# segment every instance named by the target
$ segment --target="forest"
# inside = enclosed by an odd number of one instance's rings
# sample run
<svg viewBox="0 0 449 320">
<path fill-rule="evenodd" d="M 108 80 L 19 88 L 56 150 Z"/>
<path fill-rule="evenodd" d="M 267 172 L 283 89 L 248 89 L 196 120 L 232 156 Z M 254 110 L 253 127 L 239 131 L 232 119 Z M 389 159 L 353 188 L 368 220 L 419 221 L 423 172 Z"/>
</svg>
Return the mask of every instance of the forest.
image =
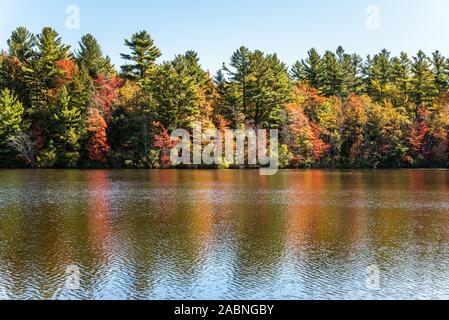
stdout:
<svg viewBox="0 0 449 320">
<path fill-rule="evenodd" d="M 0 168 L 170 168 L 167 150 L 173 146 L 169 133 L 176 128 L 191 129 L 194 121 L 202 121 L 203 128 L 234 129 L 278 129 L 280 133 L 279 161 L 282 168 L 449 168 L 449 60 L 438 51 L 428 55 L 421 51 L 410 57 L 405 53 L 395 56 L 385 49 L 372 56 L 363 57 L 345 51 L 342 47 L 321 53 L 311 48 L 306 58 L 289 67 L 276 55 L 240 47 L 214 76 L 202 68 L 197 53 L 193 51 L 178 55 L 171 61 L 163 61 L 161 52 L 147 31 L 137 32 L 124 41 L 123 65 L 116 69 L 91 34 L 81 37 L 78 50 L 72 51 L 54 29 L 46 27 L 37 36 L 21 26 L 13 31 L 7 43 L 7 49 L 0 53 Z M 220 168 L 231 167 L 224 161 Z"/>
</svg>

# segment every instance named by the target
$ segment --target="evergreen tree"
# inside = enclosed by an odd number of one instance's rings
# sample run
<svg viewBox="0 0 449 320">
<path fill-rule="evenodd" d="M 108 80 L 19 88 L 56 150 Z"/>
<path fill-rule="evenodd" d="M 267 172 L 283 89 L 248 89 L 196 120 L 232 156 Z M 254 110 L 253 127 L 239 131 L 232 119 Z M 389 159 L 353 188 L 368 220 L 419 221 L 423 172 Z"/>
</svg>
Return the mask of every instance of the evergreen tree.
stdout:
<svg viewBox="0 0 449 320">
<path fill-rule="evenodd" d="M 31 63 L 37 53 L 35 51 L 36 37 L 26 29 L 21 27 L 13 31 L 10 37 L 7 41 L 8 45 L 8 54 L 3 54 L 3 62 L 0 66 L 0 87 L 7 88 L 15 92 L 19 99 L 27 109 L 31 105 L 29 89 L 26 82 L 26 76 L 31 70 Z"/>
<path fill-rule="evenodd" d="M 0 91 L 0 140 L 4 142 L 10 137 L 22 129 L 22 117 L 24 113 L 24 108 L 13 92 L 8 89 L 4 89 Z"/>
<path fill-rule="evenodd" d="M 432 53 L 432 58 L 433 72 L 435 76 L 435 84 L 439 91 L 443 93 L 444 92 L 445 93 L 448 89 L 449 81 L 449 77 L 447 73 L 448 63 L 447 59 L 438 51 L 434 51 L 436 52 Z"/>
<path fill-rule="evenodd" d="M 313 48 L 308 53 L 308 57 L 305 61 L 303 60 L 302 62 L 305 78 L 309 82 L 311 86 L 319 90 L 321 90 L 323 86 L 324 71 L 324 67 L 322 59 L 320 55 L 317 50 Z"/>
<path fill-rule="evenodd" d="M 244 115 L 246 125 L 261 127 L 276 127 L 280 125 L 280 121 L 282 117 L 282 107 L 290 98 L 291 83 L 286 66 L 278 60 L 277 55 L 265 55 L 260 51 L 251 52 L 246 48 L 242 46 L 231 58 L 230 68 L 226 67 L 224 69 L 228 74 L 230 81 L 229 85 L 227 86 L 226 101 L 233 103 L 238 106 L 233 111 L 234 116 Z M 238 127 L 243 123 L 236 123 Z"/>
<path fill-rule="evenodd" d="M 82 37 L 79 43 L 80 49 L 76 54 L 76 59 L 80 69 L 84 68 L 92 79 L 97 79 L 100 75 L 109 76 L 107 77 L 114 75 L 114 68 L 112 65 L 109 57 L 104 57 L 103 53 L 100 46 L 95 38 L 92 35 L 88 34 Z"/>
<path fill-rule="evenodd" d="M 141 31 L 132 35 L 131 40 L 125 39 L 125 45 L 132 51 L 128 54 L 121 54 L 121 56 L 127 63 L 121 67 L 123 77 L 128 80 L 133 82 L 143 89 L 137 92 L 133 100 L 137 114 L 140 123 L 141 131 L 139 136 L 142 137 L 143 145 L 143 157 L 147 156 L 150 151 L 150 147 L 149 126 L 151 122 L 151 117 L 152 99 L 151 92 L 152 80 L 156 67 L 156 61 L 161 55 L 160 50 L 154 45 L 154 41 L 146 31 Z"/>
<path fill-rule="evenodd" d="M 389 94 L 391 90 L 391 85 L 392 73 L 393 71 L 391 61 L 390 54 L 387 50 L 383 49 L 380 53 L 375 55 L 372 60 L 369 56 L 363 70 L 365 78 L 366 86 L 366 92 L 377 101 L 381 101 L 384 99 L 388 98 Z"/>
<path fill-rule="evenodd" d="M 64 86 L 59 96 L 57 103 L 54 107 L 53 116 L 53 125 L 51 129 L 51 136 L 55 139 L 53 140 L 56 150 L 57 162 L 60 166 L 69 167 L 74 167 L 77 165 L 80 158 L 80 145 L 81 131 L 83 120 L 81 116 L 81 112 L 72 104 L 70 94 Z"/>
<path fill-rule="evenodd" d="M 298 62 L 295 62 L 291 69 L 290 74 L 293 80 L 298 81 L 302 81 L 307 79 L 306 73 L 305 72 L 305 68 L 302 62 L 300 61 L 296 61 Z"/>
<path fill-rule="evenodd" d="M 216 86 L 216 90 L 218 94 L 217 101 L 214 112 L 217 116 L 221 118 L 225 121 L 231 126 L 235 128 L 240 128 L 244 121 L 244 115 L 242 109 L 239 91 L 239 87 L 236 83 L 227 81 L 224 71 L 224 68 L 217 72 L 214 81 Z"/>
<path fill-rule="evenodd" d="M 146 31 L 142 31 L 133 35 L 130 40 L 125 40 L 125 45 L 130 48 L 131 54 L 121 54 L 121 57 L 129 63 L 121 67 L 122 71 L 124 77 L 130 80 L 134 80 L 138 82 L 142 82 L 147 77 L 151 75 L 155 68 L 157 59 L 161 56 L 161 52 L 154 44 L 154 42 L 150 36 Z"/>
<path fill-rule="evenodd" d="M 408 56 L 405 52 L 401 52 L 399 57 L 395 57 L 391 60 L 392 66 L 392 82 L 396 87 L 399 93 L 394 101 L 396 106 L 403 105 L 408 103 L 409 99 L 411 80 L 411 62 Z"/>
<path fill-rule="evenodd" d="M 193 128 L 193 122 L 206 117 L 207 113 L 206 98 L 206 83 L 208 79 L 207 75 L 201 68 L 199 64 L 199 60 L 195 52 L 189 51 L 186 54 L 177 56 L 172 62 L 166 62 L 157 68 L 152 83 L 157 84 L 152 87 L 152 94 L 156 108 L 154 111 L 154 119 L 160 123 L 164 128 L 172 130 L 176 128 Z"/>
<path fill-rule="evenodd" d="M 223 85 L 226 82 L 225 75 L 222 69 L 220 69 L 216 74 L 214 78 L 214 82 L 217 87 L 219 87 Z"/>
<path fill-rule="evenodd" d="M 341 86 L 343 91 L 337 95 L 341 97 L 345 97 L 351 93 L 360 93 L 362 88 L 362 84 L 359 73 L 361 69 L 362 65 L 362 58 L 355 54 L 351 55 L 346 53 L 342 46 L 339 46 L 336 51 L 337 58 L 343 72 L 343 82 Z"/>
<path fill-rule="evenodd" d="M 278 128 L 284 116 L 284 106 L 290 99 L 292 86 L 288 74 L 287 68 L 278 58 L 276 54 L 264 56 L 263 52 L 257 51 L 252 56 L 253 73 L 255 81 L 252 81 L 251 90 L 251 96 L 254 106 L 253 114 L 249 113 L 254 120 L 255 126 L 267 128 Z"/>
<path fill-rule="evenodd" d="M 5 164 L 12 165 L 16 154 L 10 147 L 10 143 L 13 138 L 22 132 L 23 128 L 23 120 L 24 108 L 15 95 L 8 89 L 4 89 L 0 91 L 0 165 Z"/>
<path fill-rule="evenodd" d="M 9 50 L 9 54 L 16 57 L 23 63 L 28 65 L 30 61 L 35 55 L 36 38 L 34 34 L 33 34 L 23 27 L 20 27 L 13 31 L 10 37 L 7 41 L 8 46 Z"/>
<path fill-rule="evenodd" d="M 360 56 L 356 54 L 346 55 L 342 62 L 346 77 L 346 87 L 349 93 L 354 93 L 358 94 L 362 93 L 364 88 L 362 79 L 361 78 L 361 72 L 363 60 Z"/>
<path fill-rule="evenodd" d="M 412 95 L 415 103 L 418 108 L 424 103 L 430 103 L 434 97 L 438 94 L 438 89 L 435 82 L 435 75 L 432 71 L 431 67 L 431 63 L 429 59 L 423 51 L 419 51 L 416 57 L 413 58 L 412 71 L 412 82 L 411 80 L 413 94 Z M 417 116 L 418 109 L 416 109 L 416 114 Z"/>
<path fill-rule="evenodd" d="M 58 68 L 57 63 L 62 60 L 70 58 L 69 46 L 62 44 L 62 39 L 55 30 L 45 27 L 37 37 L 37 49 L 36 58 L 32 60 L 31 69 L 26 73 L 25 78 L 29 91 L 31 106 L 36 112 L 45 112 L 51 103 L 51 96 L 49 93 L 58 87 L 58 80 L 64 75 L 64 71 L 60 68 Z"/>
<path fill-rule="evenodd" d="M 66 59 L 70 57 L 69 48 L 71 47 L 62 44 L 62 39 L 59 35 L 54 29 L 45 27 L 42 31 L 37 37 L 37 46 L 38 50 L 37 55 L 37 67 L 40 67 L 40 71 L 49 81 L 54 79 L 54 76 L 59 73 L 55 70 L 56 62 Z M 49 82 L 50 86 L 55 84 L 53 82 Z"/>
<path fill-rule="evenodd" d="M 336 55 L 330 51 L 326 51 L 326 52 L 323 58 L 323 78 L 322 87 L 321 91 L 327 96 L 337 96 L 341 98 L 345 97 L 347 95 L 348 91 L 346 79 L 347 75 L 342 65 L 338 60 Z"/>
<path fill-rule="evenodd" d="M 231 56 L 230 67 L 225 66 L 224 64 L 223 69 L 228 75 L 232 87 L 229 87 L 228 93 L 232 94 L 232 98 L 228 98 L 228 100 L 232 100 L 235 104 L 236 114 L 246 115 L 249 107 L 250 99 L 250 82 L 252 81 L 251 58 L 251 53 L 249 49 L 245 47 L 241 47 Z M 240 123 L 236 123 L 237 126 L 243 125 Z"/>
</svg>

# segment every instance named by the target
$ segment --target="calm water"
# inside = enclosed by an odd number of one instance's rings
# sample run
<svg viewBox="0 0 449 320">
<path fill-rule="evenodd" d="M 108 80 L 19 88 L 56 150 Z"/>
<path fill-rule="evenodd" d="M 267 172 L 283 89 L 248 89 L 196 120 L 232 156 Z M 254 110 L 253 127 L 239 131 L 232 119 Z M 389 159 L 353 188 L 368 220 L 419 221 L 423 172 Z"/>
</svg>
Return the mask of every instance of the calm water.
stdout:
<svg viewBox="0 0 449 320">
<path fill-rule="evenodd" d="M 0 298 L 68 299 L 362 299 L 449 298 L 449 171 L 284 171 L 273 177 L 260 177 L 257 171 L 9 171 L 0 171 Z M 81 287 L 78 291 L 65 289 L 68 265 L 78 265 L 81 272 Z M 380 289 L 375 291 L 366 287 L 369 266 L 377 266 L 380 270 Z"/>
</svg>

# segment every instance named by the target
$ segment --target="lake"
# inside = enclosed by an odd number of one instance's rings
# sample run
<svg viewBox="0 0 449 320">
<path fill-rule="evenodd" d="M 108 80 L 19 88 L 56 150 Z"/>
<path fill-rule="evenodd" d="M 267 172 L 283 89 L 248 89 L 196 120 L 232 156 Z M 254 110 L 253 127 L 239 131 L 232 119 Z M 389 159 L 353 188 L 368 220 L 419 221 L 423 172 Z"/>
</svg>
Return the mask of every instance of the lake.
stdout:
<svg viewBox="0 0 449 320">
<path fill-rule="evenodd" d="M 258 171 L 177 171 L 123 170 L 116 171 L 48 170 L 2 170 L 0 174 L 0 298 L 31 299 L 449 299 L 449 171 L 416 170 L 380 171 L 280 171 L 276 176 L 260 176 Z M 79 269 L 79 282 L 73 280 Z"/>
</svg>

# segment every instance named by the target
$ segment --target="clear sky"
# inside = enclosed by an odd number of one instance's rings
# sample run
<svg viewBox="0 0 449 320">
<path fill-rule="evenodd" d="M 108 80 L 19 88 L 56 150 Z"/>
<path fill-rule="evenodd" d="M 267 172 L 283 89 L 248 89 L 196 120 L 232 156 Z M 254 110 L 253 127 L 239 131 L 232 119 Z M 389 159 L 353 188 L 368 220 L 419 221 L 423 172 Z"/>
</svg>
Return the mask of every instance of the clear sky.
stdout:
<svg viewBox="0 0 449 320">
<path fill-rule="evenodd" d="M 152 36 L 163 54 L 162 60 L 172 59 L 174 55 L 192 49 L 199 53 L 203 67 L 214 72 L 219 69 L 223 62 L 227 62 L 233 51 L 242 45 L 268 52 L 277 52 L 281 59 L 290 65 L 296 60 L 305 56 L 308 49 L 315 47 L 320 50 L 334 49 L 341 44 L 348 51 L 363 55 L 375 53 L 385 47 L 396 54 L 403 50 L 412 54 L 421 49 L 429 53 L 437 49 L 449 56 L 449 1 L 445 0 L 220 0 L 129 0 L 125 1 L 87 0 L 0 0 L 0 48 L 5 48 L 10 32 L 18 26 L 24 26 L 37 34 L 43 26 L 50 26 L 56 29 L 67 43 L 76 49 L 78 41 L 83 34 L 91 33 L 99 40 L 104 52 L 110 56 L 117 67 L 121 64 L 120 53 L 126 51 L 123 43 L 125 38 L 142 29 L 146 29 Z M 66 28 L 66 7 L 74 4 L 80 9 L 80 28 L 75 30 Z M 379 8 L 379 29 L 366 27 L 376 18 L 372 11 L 366 11 L 371 4 Z"/>
</svg>

